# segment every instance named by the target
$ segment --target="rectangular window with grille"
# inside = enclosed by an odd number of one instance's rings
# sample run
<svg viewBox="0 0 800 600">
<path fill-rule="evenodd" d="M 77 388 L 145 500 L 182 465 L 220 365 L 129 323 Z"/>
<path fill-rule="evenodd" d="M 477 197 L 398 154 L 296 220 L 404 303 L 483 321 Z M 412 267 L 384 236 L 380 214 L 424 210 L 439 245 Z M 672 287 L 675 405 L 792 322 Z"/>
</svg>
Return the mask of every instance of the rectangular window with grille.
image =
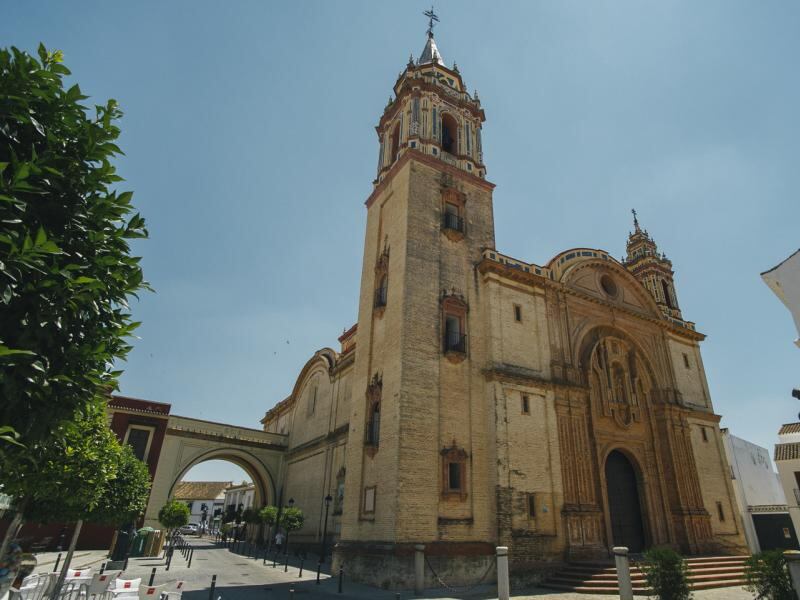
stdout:
<svg viewBox="0 0 800 600">
<path fill-rule="evenodd" d="M 462 487 L 461 478 L 461 464 L 459 463 L 452 462 L 448 464 L 448 489 L 452 491 L 460 491 Z"/>
<path fill-rule="evenodd" d="M 531 518 L 536 518 L 536 509 L 535 494 L 530 493 L 527 495 L 527 499 L 528 517 Z"/>
<path fill-rule="evenodd" d="M 522 317 L 521 306 L 516 304 L 514 306 L 514 313 L 515 321 L 520 322 L 522 321 Z"/>
<path fill-rule="evenodd" d="M 530 414 L 530 400 L 528 395 L 522 395 L 522 413 L 525 414 Z"/>
<path fill-rule="evenodd" d="M 725 520 L 725 514 L 724 514 L 722 502 L 718 501 L 716 503 L 719 521 L 724 522 Z"/>
<path fill-rule="evenodd" d="M 133 453 L 139 460 L 146 461 L 149 448 L 151 430 L 142 428 L 131 427 L 128 431 L 126 443 L 133 449 Z"/>
</svg>

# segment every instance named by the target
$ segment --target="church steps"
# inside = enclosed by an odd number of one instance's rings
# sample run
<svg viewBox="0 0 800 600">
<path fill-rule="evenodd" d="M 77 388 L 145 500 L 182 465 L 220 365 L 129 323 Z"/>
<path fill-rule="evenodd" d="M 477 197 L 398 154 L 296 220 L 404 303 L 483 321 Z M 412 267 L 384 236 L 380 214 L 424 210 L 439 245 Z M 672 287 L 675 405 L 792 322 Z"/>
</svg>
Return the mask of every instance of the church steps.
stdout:
<svg viewBox="0 0 800 600">
<path fill-rule="evenodd" d="M 570 563 L 550 578 L 543 585 L 550 588 L 581 593 L 618 594 L 616 569 L 607 562 Z M 745 575 L 744 575 L 746 556 L 693 557 L 686 561 L 688 569 L 688 580 L 692 590 L 699 590 L 746 585 Z M 635 595 L 647 595 L 648 590 L 644 573 L 635 565 L 631 565 L 631 580 Z"/>
</svg>

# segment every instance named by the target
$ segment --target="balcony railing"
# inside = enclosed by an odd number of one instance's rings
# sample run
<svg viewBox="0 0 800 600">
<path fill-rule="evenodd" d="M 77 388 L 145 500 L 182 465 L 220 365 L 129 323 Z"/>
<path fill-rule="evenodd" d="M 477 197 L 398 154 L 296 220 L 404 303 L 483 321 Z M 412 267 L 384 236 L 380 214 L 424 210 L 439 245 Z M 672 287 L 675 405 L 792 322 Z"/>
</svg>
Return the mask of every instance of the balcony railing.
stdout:
<svg viewBox="0 0 800 600">
<path fill-rule="evenodd" d="M 456 214 L 448 213 L 444 213 L 443 218 L 442 225 L 443 229 L 447 229 L 457 231 L 463 233 L 464 231 L 464 219 Z"/>
<path fill-rule="evenodd" d="M 445 353 L 451 352 L 455 353 L 466 354 L 467 342 L 467 336 L 458 332 L 447 332 L 444 337 L 443 344 L 443 348 Z"/>
<path fill-rule="evenodd" d="M 384 308 L 387 304 L 387 294 L 388 290 L 387 287 L 380 287 L 375 290 L 374 305 L 375 308 Z"/>
</svg>

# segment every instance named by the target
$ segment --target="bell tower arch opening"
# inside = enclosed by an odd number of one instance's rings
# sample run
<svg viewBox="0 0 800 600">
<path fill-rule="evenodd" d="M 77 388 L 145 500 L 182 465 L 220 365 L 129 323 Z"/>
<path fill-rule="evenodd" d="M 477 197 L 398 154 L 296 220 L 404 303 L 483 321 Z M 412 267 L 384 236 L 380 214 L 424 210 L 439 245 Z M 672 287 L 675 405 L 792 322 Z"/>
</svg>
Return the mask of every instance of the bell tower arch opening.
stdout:
<svg viewBox="0 0 800 600">
<path fill-rule="evenodd" d="M 639 490 L 639 477 L 634 466 L 626 455 L 619 450 L 613 450 L 606 459 L 605 466 L 605 474 L 607 491 L 609 518 L 611 529 L 609 542 L 614 546 L 626 546 L 631 553 L 639 553 L 645 549 L 645 540 L 643 520 L 642 501 Z"/>
<path fill-rule="evenodd" d="M 443 113 L 441 121 L 442 151 L 455 155 L 458 154 L 458 123 L 454 117 L 448 113 Z"/>
</svg>

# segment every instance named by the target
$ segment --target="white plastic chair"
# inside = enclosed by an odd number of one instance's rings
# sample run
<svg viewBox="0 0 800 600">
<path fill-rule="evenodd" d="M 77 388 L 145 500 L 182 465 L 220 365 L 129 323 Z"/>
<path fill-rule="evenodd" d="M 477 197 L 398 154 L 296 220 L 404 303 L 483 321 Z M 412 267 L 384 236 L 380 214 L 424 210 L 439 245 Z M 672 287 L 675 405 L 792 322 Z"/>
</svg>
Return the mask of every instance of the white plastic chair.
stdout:
<svg viewBox="0 0 800 600">
<path fill-rule="evenodd" d="M 27 576 L 24 580 L 21 587 L 17 590 L 11 590 L 14 597 L 20 600 L 42 600 L 45 596 L 49 594 L 56 579 L 56 573 L 44 573 Z"/>
<path fill-rule="evenodd" d="M 159 600 L 165 591 L 169 584 L 164 584 L 157 586 L 140 586 L 138 592 L 138 596 L 139 600 Z"/>
<path fill-rule="evenodd" d="M 114 599 L 129 598 L 137 598 L 141 582 L 141 578 L 126 580 L 117 578 L 114 583 L 114 587 L 109 590 L 110 594 Z"/>
<path fill-rule="evenodd" d="M 172 586 L 172 588 L 162 593 L 162 597 L 166 600 L 181 600 L 183 590 L 185 583 L 184 581 L 176 581 Z"/>
<path fill-rule="evenodd" d="M 82 595 L 84 598 L 87 587 L 85 581 L 79 581 L 76 577 L 71 580 L 65 580 L 65 581 L 58 595 L 58 599 L 53 599 L 51 593 L 51 600 L 81 600 Z"/>
<path fill-rule="evenodd" d="M 66 580 L 70 580 L 80 578 L 87 579 L 93 576 L 93 569 L 89 568 L 83 569 L 68 569 L 67 571 Z"/>
<path fill-rule="evenodd" d="M 112 583 L 118 578 L 122 571 L 108 571 L 104 573 L 98 573 L 94 575 L 92 581 L 88 584 L 86 592 L 87 597 L 104 598 L 109 595 L 109 589 Z"/>
</svg>

